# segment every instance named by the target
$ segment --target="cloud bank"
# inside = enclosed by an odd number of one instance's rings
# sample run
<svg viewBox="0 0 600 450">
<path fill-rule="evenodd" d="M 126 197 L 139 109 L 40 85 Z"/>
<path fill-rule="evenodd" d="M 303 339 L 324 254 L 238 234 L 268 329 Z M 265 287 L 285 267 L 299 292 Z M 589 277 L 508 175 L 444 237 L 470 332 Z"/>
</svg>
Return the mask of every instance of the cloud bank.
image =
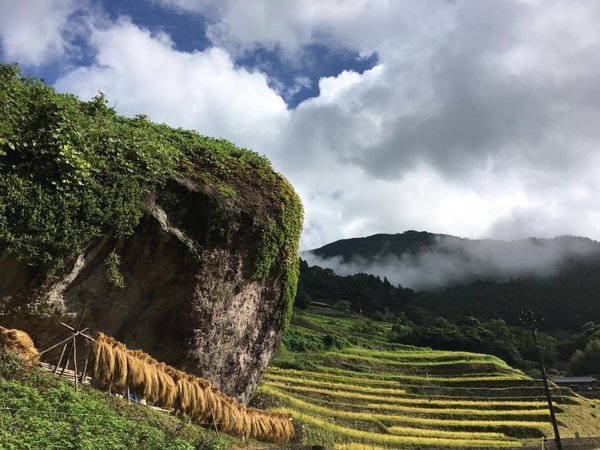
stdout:
<svg viewBox="0 0 600 450">
<path fill-rule="evenodd" d="M 516 238 L 570 234 L 600 238 L 600 177 L 600 127 L 600 61 L 596 56 L 600 47 L 600 3 L 578 0 L 404 1 L 400 2 L 355 0 L 350 2 L 297 0 L 288 2 L 220 0 L 150 0 L 166 9 L 204 17 L 211 47 L 193 52 L 178 51 L 165 33 L 137 26 L 134 18 L 106 19 L 99 10 L 83 10 L 71 0 L 4 2 L 0 7 L 0 36 L 4 56 L 35 66 L 60 57 L 68 61 L 56 87 L 87 99 L 101 89 L 121 114 L 145 113 L 154 120 L 233 140 L 268 156 L 299 191 L 307 212 L 301 248 L 314 248 L 340 238 L 413 229 L 473 237 Z M 248 70 L 235 61 L 261 47 L 279 52 L 293 65 L 301 56 L 303 47 L 317 43 L 378 56 L 377 65 L 361 74 L 348 70 L 317 80 L 321 92 L 292 109 L 269 83 L 268 67 Z M 69 22 L 74 14 L 87 15 L 88 30 L 77 38 L 89 45 L 91 62 L 77 68 L 68 57 L 76 43 Z M 26 32 L 43 23 L 45 33 Z"/>
<path fill-rule="evenodd" d="M 417 290 L 435 289 L 482 280 L 507 281 L 511 279 L 544 278 L 554 275 L 571 259 L 593 254 L 600 255 L 600 244 L 587 239 L 564 237 L 553 239 L 529 239 L 509 242 L 490 240 L 468 240 L 450 236 L 436 236 L 432 245 L 427 248 L 395 255 L 384 250 L 371 260 L 358 257 L 346 262 L 340 257 L 322 258 L 310 252 L 305 252 L 301 255 L 309 264 L 330 268 L 340 275 L 349 275 L 359 273 L 366 273 L 387 278 L 390 282 Z"/>
</svg>

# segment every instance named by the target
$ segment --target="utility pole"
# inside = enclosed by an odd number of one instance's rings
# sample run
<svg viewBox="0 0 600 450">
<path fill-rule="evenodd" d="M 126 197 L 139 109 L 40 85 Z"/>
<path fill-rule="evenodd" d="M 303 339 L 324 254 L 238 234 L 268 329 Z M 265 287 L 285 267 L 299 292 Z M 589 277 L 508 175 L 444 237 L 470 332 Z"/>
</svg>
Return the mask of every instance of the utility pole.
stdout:
<svg viewBox="0 0 600 450">
<path fill-rule="evenodd" d="M 520 310 L 520 321 L 525 325 L 530 327 L 531 329 L 534 342 L 537 352 L 545 390 L 548 406 L 550 413 L 553 428 L 555 436 L 555 441 L 558 450 L 562 450 L 562 446 L 557 422 L 549 388 L 547 378 L 545 367 L 541 351 L 542 347 L 539 346 L 537 336 L 537 325 L 539 320 L 534 311 L 529 308 Z"/>
</svg>

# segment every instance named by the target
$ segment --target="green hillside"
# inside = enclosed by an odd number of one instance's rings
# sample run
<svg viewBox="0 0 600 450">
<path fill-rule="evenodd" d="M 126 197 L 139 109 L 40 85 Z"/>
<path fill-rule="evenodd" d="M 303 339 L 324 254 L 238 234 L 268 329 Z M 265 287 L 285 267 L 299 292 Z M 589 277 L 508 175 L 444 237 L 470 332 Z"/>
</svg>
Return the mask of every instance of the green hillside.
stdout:
<svg viewBox="0 0 600 450">
<path fill-rule="evenodd" d="M 194 425 L 184 417 L 180 418 L 139 405 L 87 386 L 80 387 L 76 392 L 72 383 L 36 368 L 26 368 L 9 355 L 2 354 L 0 358 L 0 448 L 13 450 L 86 449 L 161 449 L 178 450 L 209 449 L 218 450 L 241 444 L 241 441 Z"/>
<path fill-rule="evenodd" d="M 294 414 L 297 428 L 306 442 L 325 442 L 338 448 L 382 447 L 387 448 L 492 448 L 520 446 L 522 442 L 552 435 L 542 383 L 509 366 L 499 358 L 485 354 L 445 351 L 388 343 L 392 325 L 364 319 L 326 315 L 314 310 L 296 313 L 292 326 L 287 332 L 282 346 L 259 391 L 259 399 Z M 600 435 L 600 402 L 585 399 L 564 388 L 553 387 L 552 392 L 558 406 L 558 416 L 563 436 L 573 436 L 576 431 L 582 436 Z"/>
<path fill-rule="evenodd" d="M 600 270 L 600 243 L 583 237 L 564 236 L 551 239 L 532 238 L 514 241 L 488 240 L 473 240 L 426 232 L 408 231 L 400 234 L 378 234 L 366 237 L 340 240 L 308 252 L 320 258 L 316 265 L 331 265 L 340 274 L 357 272 L 398 274 L 402 271 L 416 283 L 414 274 L 418 273 L 419 288 L 406 283 L 401 285 L 418 290 L 405 303 L 425 308 L 448 319 L 470 315 L 482 320 L 501 318 L 510 324 L 516 325 L 519 310 L 525 306 L 532 307 L 543 316 L 548 329 L 575 331 L 588 321 L 600 322 L 600 279 L 597 275 Z M 371 309 L 394 306 L 377 300 L 377 304 L 365 306 Z M 357 296 L 349 300 L 356 302 Z"/>
</svg>

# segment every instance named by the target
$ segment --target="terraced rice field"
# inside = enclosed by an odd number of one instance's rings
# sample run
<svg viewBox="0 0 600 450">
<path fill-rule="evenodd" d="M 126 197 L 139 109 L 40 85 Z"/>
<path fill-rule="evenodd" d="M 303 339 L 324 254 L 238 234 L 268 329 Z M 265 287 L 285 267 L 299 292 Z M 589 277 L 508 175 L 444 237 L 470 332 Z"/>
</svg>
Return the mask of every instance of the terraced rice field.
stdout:
<svg viewBox="0 0 600 450">
<path fill-rule="evenodd" d="M 336 448 L 488 448 L 519 447 L 526 440 L 538 441 L 543 436 L 553 436 L 541 381 L 527 377 L 494 356 L 463 352 L 435 351 L 430 349 L 402 346 L 380 350 L 357 345 L 329 352 L 298 352 L 294 356 L 310 369 L 298 370 L 282 364 L 271 367 L 259 392 L 275 399 L 281 410 L 291 413 L 307 437 L 323 441 Z M 600 404 L 576 396 L 570 390 L 553 387 L 552 392 L 559 409 L 558 419 L 562 421 L 564 436 L 579 431 L 569 418 L 573 410 L 585 421 L 597 421 L 600 432 Z"/>
</svg>

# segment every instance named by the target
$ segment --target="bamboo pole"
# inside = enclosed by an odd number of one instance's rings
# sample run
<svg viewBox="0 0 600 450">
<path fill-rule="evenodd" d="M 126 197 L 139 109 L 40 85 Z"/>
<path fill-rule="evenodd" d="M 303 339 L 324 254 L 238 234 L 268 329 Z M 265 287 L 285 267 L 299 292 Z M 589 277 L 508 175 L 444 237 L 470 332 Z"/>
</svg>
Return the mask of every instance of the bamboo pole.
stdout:
<svg viewBox="0 0 600 450">
<path fill-rule="evenodd" d="M 81 381 L 82 385 L 85 384 L 86 377 L 87 373 L 87 369 L 89 360 L 89 355 L 85 360 L 83 369 L 82 374 Z"/>
<path fill-rule="evenodd" d="M 78 378 L 77 361 L 76 340 L 76 336 L 74 336 L 73 339 L 73 357 L 74 377 L 75 389 L 77 392 L 78 388 Z"/>
<path fill-rule="evenodd" d="M 84 333 L 86 331 L 90 328 L 88 327 L 86 327 L 79 331 L 79 335 L 89 340 L 90 341 L 95 342 L 95 338 L 92 337 Z M 58 322 L 61 323 L 59 324 L 70 330 L 73 332 L 77 331 L 76 330 L 76 329 L 62 322 Z"/>
<path fill-rule="evenodd" d="M 70 362 L 71 355 L 72 351 L 72 345 L 70 342 L 69 344 L 67 356 L 67 359 L 59 375 L 61 377 L 62 377 Z M 69 338 L 72 339 L 73 339 L 73 337 Z"/>
<path fill-rule="evenodd" d="M 34 356 L 31 357 L 25 361 L 26 363 L 32 361 L 32 360 L 40 357 L 44 354 L 66 343 L 73 338 L 71 336 L 67 338 L 50 347 Z"/>
<path fill-rule="evenodd" d="M 64 356 L 67 347 L 66 343 L 63 347 L 61 354 L 55 367 L 53 371 L 54 374 L 56 374 Z"/>
</svg>

